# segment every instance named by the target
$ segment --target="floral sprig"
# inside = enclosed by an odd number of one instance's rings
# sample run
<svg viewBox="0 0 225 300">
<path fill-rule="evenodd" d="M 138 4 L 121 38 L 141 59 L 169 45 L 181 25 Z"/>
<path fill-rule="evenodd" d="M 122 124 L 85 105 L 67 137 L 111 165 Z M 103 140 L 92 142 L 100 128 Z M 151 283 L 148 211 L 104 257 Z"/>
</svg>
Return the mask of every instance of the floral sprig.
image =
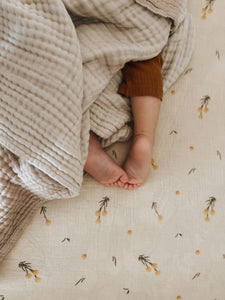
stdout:
<svg viewBox="0 0 225 300">
<path fill-rule="evenodd" d="M 158 166 L 154 164 L 155 162 L 155 160 L 153 159 L 151 159 L 151 163 L 153 167 L 154 170 L 158 169 Z"/>
<path fill-rule="evenodd" d="M 198 107 L 198 112 L 200 112 L 199 117 L 198 115 L 199 119 L 203 119 L 202 111 L 204 111 L 206 114 L 209 110 L 207 107 L 208 104 L 210 99 L 211 99 L 210 96 L 206 95 L 199 100 L 202 102 L 200 107 Z"/>
<path fill-rule="evenodd" d="M 40 272 L 37 270 L 35 270 L 31 268 L 30 263 L 28 263 L 24 261 L 23 261 L 21 262 L 20 262 L 18 266 L 25 272 L 26 272 L 26 273 L 25 277 L 29 279 L 32 277 L 33 274 L 35 278 L 35 282 L 38 282 L 42 279 L 36 275 Z M 28 272 L 30 271 L 31 273 Z"/>
<path fill-rule="evenodd" d="M 51 220 L 49 220 L 46 216 L 46 206 L 42 206 L 40 212 L 41 215 L 43 212 L 44 217 L 46 221 L 45 223 L 46 225 L 50 225 L 51 224 Z"/>
<path fill-rule="evenodd" d="M 124 288 L 122 289 L 126 291 L 126 294 L 130 294 L 128 293 L 130 292 L 128 288 Z"/>
<path fill-rule="evenodd" d="M 100 202 L 99 200 L 100 205 L 99 209 L 95 212 L 95 215 L 99 217 L 96 219 L 96 223 L 101 223 L 101 218 L 100 220 L 101 214 L 101 210 L 102 212 L 102 216 L 106 216 L 107 215 L 107 211 L 106 209 L 108 205 L 109 199 L 110 201 L 109 197 L 105 196 Z"/>
<path fill-rule="evenodd" d="M 170 135 L 174 133 L 175 134 L 179 133 L 175 130 L 173 130 L 169 133 Z"/>
<path fill-rule="evenodd" d="M 192 278 L 192 280 L 200 276 L 200 272 L 199 272 L 195 274 Z"/>
<path fill-rule="evenodd" d="M 78 280 L 75 284 L 75 286 L 79 284 L 81 282 L 82 283 L 85 279 L 85 277 L 82 277 L 82 278 Z"/>
<path fill-rule="evenodd" d="M 153 208 L 158 216 L 158 220 L 162 220 L 163 218 L 163 216 L 158 213 L 157 206 L 157 202 L 152 202 L 152 210 Z"/>
<path fill-rule="evenodd" d="M 69 243 L 70 242 L 70 238 L 66 238 L 66 237 L 60 242 L 64 242 L 66 239 Z"/>
<path fill-rule="evenodd" d="M 217 150 L 217 155 L 218 155 L 220 160 L 222 160 L 222 158 L 221 154 L 219 150 Z"/>
<path fill-rule="evenodd" d="M 115 267 L 117 263 L 116 258 L 114 255 L 112 258 L 112 262 L 113 260 Z"/>
<path fill-rule="evenodd" d="M 213 12 L 212 5 L 214 4 L 215 0 L 206 0 L 206 4 L 204 8 L 202 8 L 202 14 L 203 12 L 202 19 L 206 19 L 206 13 L 208 12 L 209 14 Z"/>
<path fill-rule="evenodd" d="M 205 220 L 207 222 L 211 221 L 210 220 L 209 215 L 209 211 L 210 209 L 210 214 L 213 215 L 215 215 L 215 211 L 214 208 L 216 200 L 217 199 L 213 196 L 212 196 L 207 200 L 206 201 L 208 204 L 206 209 L 204 209 L 204 214 L 206 215 Z"/>
<path fill-rule="evenodd" d="M 159 275 L 160 273 L 160 272 L 158 269 L 157 271 L 158 265 L 157 263 L 153 263 L 149 260 L 149 256 L 139 255 L 138 260 L 142 262 L 146 267 L 146 270 L 147 272 L 151 272 L 152 268 L 154 269 L 155 273 L 155 275 Z"/>
</svg>

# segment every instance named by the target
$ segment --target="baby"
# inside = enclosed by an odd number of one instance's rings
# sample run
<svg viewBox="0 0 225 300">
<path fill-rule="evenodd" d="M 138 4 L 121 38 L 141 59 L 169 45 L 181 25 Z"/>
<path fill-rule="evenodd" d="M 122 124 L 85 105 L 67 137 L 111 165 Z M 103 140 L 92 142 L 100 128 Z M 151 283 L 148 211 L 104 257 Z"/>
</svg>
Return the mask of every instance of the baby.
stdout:
<svg viewBox="0 0 225 300">
<path fill-rule="evenodd" d="M 160 52 L 155 58 L 143 61 L 133 61 L 126 63 L 122 70 L 123 80 L 117 92 L 130 98 L 134 124 L 134 131 L 132 144 L 125 162 L 123 168 L 117 165 L 105 151 L 101 148 L 99 138 L 91 130 L 90 135 L 88 154 L 87 160 L 84 166 L 84 170 L 86 171 L 97 180 L 107 186 L 113 186 L 113 185 L 130 189 L 136 188 L 144 183 L 148 177 L 151 165 L 152 153 L 155 137 L 155 132 L 158 120 L 161 102 L 163 95 L 163 86 L 161 70 L 163 60 Z"/>
</svg>

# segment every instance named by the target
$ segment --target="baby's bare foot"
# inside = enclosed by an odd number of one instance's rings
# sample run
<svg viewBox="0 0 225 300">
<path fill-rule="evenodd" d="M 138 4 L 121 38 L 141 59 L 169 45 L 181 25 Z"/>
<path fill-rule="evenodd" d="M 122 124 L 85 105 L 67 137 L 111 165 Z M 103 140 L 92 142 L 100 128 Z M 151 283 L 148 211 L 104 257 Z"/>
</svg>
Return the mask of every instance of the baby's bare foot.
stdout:
<svg viewBox="0 0 225 300">
<path fill-rule="evenodd" d="M 112 159 L 101 147 L 100 142 L 97 137 L 93 132 L 90 132 L 90 139 L 89 144 L 88 155 L 87 160 L 85 164 L 84 169 L 86 171 L 98 181 L 103 184 L 107 186 L 113 186 L 111 185 L 120 186 L 118 185 L 118 181 L 122 175 L 124 179 L 124 180 L 128 180 L 128 178 L 124 170 L 117 165 Z"/>
<path fill-rule="evenodd" d="M 141 185 L 145 182 L 149 174 L 150 169 L 151 165 L 152 153 L 152 148 L 153 146 L 148 136 L 142 135 L 138 135 L 133 137 L 133 142 L 126 161 L 124 167 L 124 169 L 127 174 L 126 176 L 121 176 L 118 182 L 118 186 L 123 187 L 128 189 L 132 189 Z M 128 176 L 128 180 L 127 181 L 127 176 Z"/>
</svg>

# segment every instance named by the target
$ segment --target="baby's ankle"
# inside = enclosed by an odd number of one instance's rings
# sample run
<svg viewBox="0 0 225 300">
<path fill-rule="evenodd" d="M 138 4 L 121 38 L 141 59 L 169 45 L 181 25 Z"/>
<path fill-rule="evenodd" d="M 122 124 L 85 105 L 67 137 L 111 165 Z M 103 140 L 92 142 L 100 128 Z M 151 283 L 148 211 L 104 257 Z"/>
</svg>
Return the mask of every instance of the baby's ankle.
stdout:
<svg viewBox="0 0 225 300">
<path fill-rule="evenodd" d="M 140 133 L 134 133 L 133 138 L 133 140 L 134 142 L 140 139 L 143 139 L 147 141 L 153 146 L 155 141 L 155 137 L 152 135 L 148 133 L 142 132 Z"/>
</svg>

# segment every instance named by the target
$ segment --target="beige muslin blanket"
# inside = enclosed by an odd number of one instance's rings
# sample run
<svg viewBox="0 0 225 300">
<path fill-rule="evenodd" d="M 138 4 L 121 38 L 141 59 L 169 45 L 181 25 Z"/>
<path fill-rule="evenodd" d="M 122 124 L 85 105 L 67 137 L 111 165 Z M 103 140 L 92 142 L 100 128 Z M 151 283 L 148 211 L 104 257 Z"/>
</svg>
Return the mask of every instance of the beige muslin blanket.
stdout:
<svg viewBox="0 0 225 300">
<path fill-rule="evenodd" d="M 46 201 L 77 196 L 83 181 L 83 167 L 87 157 L 89 134 L 90 129 L 100 136 L 102 145 L 106 147 L 117 141 L 127 141 L 132 133 L 129 123 L 131 116 L 129 100 L 116 92 L 122 79 L 121 70 L 126 62 L 152 58 L 161 52 L 164 61 L 162 71 L 165 92 L 177 79 L 188 65 L 193 51 L 195 31 L 192 19 L 187 10 L 187 3 L 183 0 L 153 0 L 115 0 L 111 1 L 101 0 L 13 0 L 9 1 L 3 0 L 0 5 L 0 133 L 0 262 L 11 249 L 38 208 Z"/>
</svg>

